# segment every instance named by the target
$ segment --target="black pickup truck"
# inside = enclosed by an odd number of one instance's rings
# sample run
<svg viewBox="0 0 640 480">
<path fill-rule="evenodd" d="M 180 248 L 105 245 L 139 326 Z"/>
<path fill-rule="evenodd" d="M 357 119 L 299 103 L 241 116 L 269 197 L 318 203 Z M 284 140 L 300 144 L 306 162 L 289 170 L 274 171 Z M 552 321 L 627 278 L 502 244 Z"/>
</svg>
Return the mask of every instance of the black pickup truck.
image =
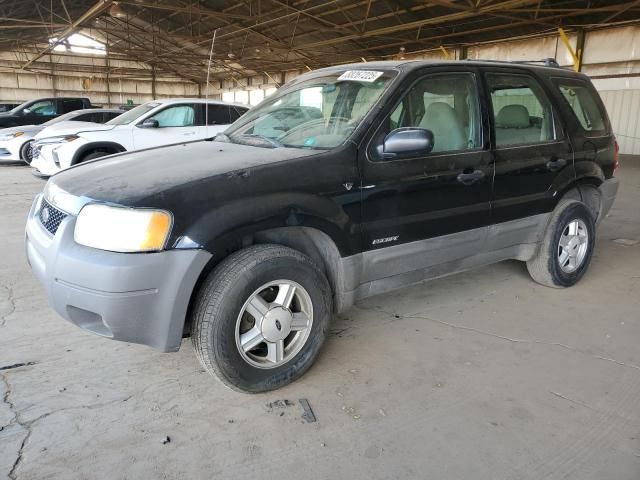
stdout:
<svg viewBox="0 0 640 480">
<path fill-rule="evenodd" d="M 365 297 L 454 272 L 507 259 L 524 260 L 534 281 L 554 288 L 571 287 L 585 274 L 592 256 L 598 223 L 606 216 L 617 194 L 618 149 L 605 109 L 588 76 L 556 67 L 494 62 L 441 62 L 403 61 L 345 65 L 313 71 L 290 82 L 213 139 L 121 154 L 71 168 L 52 177 L 34 202 L 27 221 L 26 248 L 31 267 L 46 288 L 50 304 L 63 317 L 82 328 L 109 338 L 148 345 L 162 351 L 176 351 L 188 332 L 201 363 L 231 388 L 253 392 L 275 389 L 301 376 L 312 365 L 327 333 L 331 316 Z"/>
<path fill-rule="evenodd" d="M 26 102 L 18 106 L 7 112 L 0 112 L 0 128 L 7 128 L 22 125 L 38 125 L 64 114 L 73 111 L 88 108 L 93 108 L 89 99 L 76 97 L 57 97 L 53 98 L 40 98 Z"/>
</svg>

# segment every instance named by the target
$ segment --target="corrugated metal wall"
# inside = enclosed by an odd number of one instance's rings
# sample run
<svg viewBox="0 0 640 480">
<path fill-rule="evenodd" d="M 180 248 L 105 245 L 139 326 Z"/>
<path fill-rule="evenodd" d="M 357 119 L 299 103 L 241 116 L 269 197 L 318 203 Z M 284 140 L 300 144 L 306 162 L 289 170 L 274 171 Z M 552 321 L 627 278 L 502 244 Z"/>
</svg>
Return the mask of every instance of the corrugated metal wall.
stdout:
<svg viewBox="0 0 640 480">
<path fill-rule="evenodd" d="M 640 89 L 629 89 L 627 90 L 612 90 L 600 92 L 602 99 L 605 104 L 622 153 L 629 154 L 640 155 Z"/>
</svg>

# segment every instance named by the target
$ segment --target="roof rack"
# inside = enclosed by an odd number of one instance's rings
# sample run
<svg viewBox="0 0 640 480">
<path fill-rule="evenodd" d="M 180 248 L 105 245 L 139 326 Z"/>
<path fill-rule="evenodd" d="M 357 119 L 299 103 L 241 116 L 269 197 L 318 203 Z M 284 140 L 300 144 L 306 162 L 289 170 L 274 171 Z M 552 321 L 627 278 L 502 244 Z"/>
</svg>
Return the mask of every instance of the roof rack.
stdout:
<svg viewBox="0 0 640 480">
<path fill-rule="evenodd" d="M 465 60 L 474 61 L 486 62 L 505 63 L 528 64 L 541 64 L 548 67 L 561 68 L 557 61 L 553 58 L 547 58 L 539 60 L 527 60 L 515 61 L 495 60 L 473 59 L 468 58 Z"/>
</svg>

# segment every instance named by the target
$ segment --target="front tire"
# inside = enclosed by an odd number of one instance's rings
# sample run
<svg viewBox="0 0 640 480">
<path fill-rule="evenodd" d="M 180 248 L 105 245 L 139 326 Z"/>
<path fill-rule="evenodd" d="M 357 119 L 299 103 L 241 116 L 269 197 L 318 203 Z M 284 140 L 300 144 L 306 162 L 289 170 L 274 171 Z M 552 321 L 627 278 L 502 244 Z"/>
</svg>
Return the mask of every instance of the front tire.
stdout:
<svg viewBox="0 0 640 480">
<path fill-rule="evenodd" d="M 24 143 L 21 147 L 19 153 L 20 158 L 28 165 L 31 165 L 33 158 L 33 139 Z"/>
<path fill-rule="evenodd" d="M 225 384 L 235 390 L 252 393 L 269 391 L 282 387 L 303 375 L 313 363 L 324 341 L 332 310 L 332 296 L 328 281 L 323 273 L 309 257 L 295 250 L 280 245 L 257 245 L 239 251 L 228 257 L 207 276 L 197 295 L 193 311 L 192 342 L 199 360 L 208 372 L 214 374 Z"/>
<path fill-rule="evenodd" d="M 111 154 L 109 152 L 101 151 L 95 151 L 86 155 L 79 160 L 76 164 L 84 163 L 85 162 L 99 158 L 106 156 Z"/>
<path fill-rule="evenodd" d="M 572 286 L 578 282 L 586 272 L 590 263 L 595 243 L 595 219 L 587 206 L 580 202 L 573 200 L 563 200 L 556 207 L 545 232 L 543 240 L 535 257 L 527 262 L 527 268 L 532 278 L 537 282 L 543 285 L 555 288 L 562 288 Z"/>
</svg>

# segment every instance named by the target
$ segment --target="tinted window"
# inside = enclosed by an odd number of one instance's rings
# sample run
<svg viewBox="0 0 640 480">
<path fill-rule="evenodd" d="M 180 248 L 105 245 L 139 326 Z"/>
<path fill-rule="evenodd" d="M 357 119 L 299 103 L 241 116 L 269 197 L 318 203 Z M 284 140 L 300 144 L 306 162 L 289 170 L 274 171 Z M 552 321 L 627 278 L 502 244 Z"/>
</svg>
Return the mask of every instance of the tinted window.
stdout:
<svg viewBox="0 0 640 480">
<path fill-rule="evenodd" d="M 247 109 L 240 108 L 235 106 L 229 106 L 230 118 L 230 123 L 233 123 L 245 113 L 246 113 Z"/>
<path fill-rule="evenodd" d="M 540 86 L 533 78 L 522 75 L 509 75 L 489 74 L 487 77 L 490 90 L 494 117 L 494 123 L 497 147 L 505 146 L 546 142 L 555 139 L 555 131 L 552 106 Z"/>
<path fill-rule="evenodd" d="M 82 101 L 77 99 L 64 99 L 62 100 L 63 108 L 63 113 L 65 113 L 77 110 L 83 109 L 84 105 Z"/>
<path fill-rule="evenodd" d="M 480 148 L 481 142 L 478 99 L 473 74 L 446 74 L 444 75 L 433 75 L 420 80 L 410 88 L 400 103 L 392 112 L 388 118 L 387 133 L 397 128 L 412 127 L 428 129 L 433 133 L 434 145 L 432 152 L 458 151 Z"/>
<path fill-rule="evenodd" d="M 207 105 L 207 119 L 208 125 L 224 125 L 230 123 L 229 118 L 229 111 L 227 106 L 223 105 Z"/>
<path fill-rule="evenodd" d="M 178 127 L 195 126 L 195 109 L 193 105 L 175 105 L 166 108 L 149 118 L 152 118 L 158 121 L 160 128 L 173 127 Z"/>
<path fill-rule="evenodd" d="M 43 116 L 52 116 L 57 114 L 56 104 L 55 100 L 44 100 L 35 103 L 24 109 L 24 112 L 28 114 Z"/>
<path fill-rule="evenodd" d="M 580 124 L 584 130 L 596 135 L 602 135 L 606 134 L 606 125 L 605 116 L 596 99 L 594 92 L 581 82 L 562 79 L 557 79 L 556 82 L 563 96 L 573 111 Z"/>
<path fill-rule="evenodd" d="M 91 113 L 87 113 L 79 115 L 78 115 L 73 119 L 76 121 L 91 122 L 98 123 L 102 123 L 102 113 L 98 112 L 93 112 Z"/>
<path fill-rule="evenodd" d="M 119 116 L 125 112 L 103 112 L 102 115 L 103 115 L 103 119 L 102 123 L 109 121 Z"/>
</svg>

